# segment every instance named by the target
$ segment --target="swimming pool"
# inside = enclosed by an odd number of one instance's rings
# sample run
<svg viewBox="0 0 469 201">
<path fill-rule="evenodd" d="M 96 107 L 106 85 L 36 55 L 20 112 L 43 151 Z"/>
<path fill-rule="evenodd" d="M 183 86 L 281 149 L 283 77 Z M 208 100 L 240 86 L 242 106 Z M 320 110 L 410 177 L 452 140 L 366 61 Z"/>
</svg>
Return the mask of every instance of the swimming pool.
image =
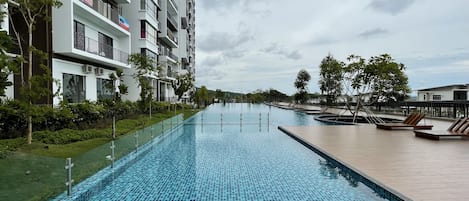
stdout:
<svg viewBox="0 0 469 201">
<path fill-rule="evenodd" d="M 156 145 L 142 157 L 95 195 L 90 200 L 384 200 L 371 189 L 356 180 L 346 171 L 342 170 L 285 134 L 276 129 L 278 125 L 316 125 L 321 124 L 308 115 L 291 111 L 283 110 L 263 105 L 247 104 L 214 104 L 187 121 L 166 138 Z"/>
</svg>

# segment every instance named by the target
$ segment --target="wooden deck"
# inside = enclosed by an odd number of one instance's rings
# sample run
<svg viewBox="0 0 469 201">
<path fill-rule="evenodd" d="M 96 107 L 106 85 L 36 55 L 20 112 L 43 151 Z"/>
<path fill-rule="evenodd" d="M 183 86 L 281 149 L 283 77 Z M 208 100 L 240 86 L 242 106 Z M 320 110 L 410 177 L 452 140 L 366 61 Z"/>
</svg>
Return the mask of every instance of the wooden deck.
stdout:
<svg viewBox="0 0 469 201">
<path fill-rule="evenodd" d="M 392 192 L 407 199 L 416 200 L 469 200 L 469 140 L 446 140 L 436 141 L 415 137 L 411 130 L 395 130 L 391 131 L 378 129 L 373 125 L 361 125 L 359 126 L 334 126 L 282 127 L 291 134 L 324 153 Z M 433 122 L 440 127 L 448 127 L 443 123 Z"/>
</svg>

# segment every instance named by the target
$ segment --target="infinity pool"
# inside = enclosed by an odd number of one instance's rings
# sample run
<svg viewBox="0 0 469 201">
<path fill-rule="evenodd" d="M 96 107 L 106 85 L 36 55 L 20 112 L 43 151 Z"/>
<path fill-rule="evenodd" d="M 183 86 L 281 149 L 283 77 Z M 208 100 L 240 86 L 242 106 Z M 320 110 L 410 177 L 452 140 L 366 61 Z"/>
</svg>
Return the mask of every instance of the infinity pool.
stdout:
<svg viewBox="0 0 469 201">
<path fill-rule="evenodd" d="M 333 166 L 327 161 L 277 129 L 277 125 L 320 125 L 311 116 L 296 112 L 278 109 L 264 105 L 244 104 L 215 104 L 191 118 L 148 152 L 95 196 L 90 200 L 384 200 L 372 190 L 361 183 L 357 182 L 342 170 Z"/>
</svg>

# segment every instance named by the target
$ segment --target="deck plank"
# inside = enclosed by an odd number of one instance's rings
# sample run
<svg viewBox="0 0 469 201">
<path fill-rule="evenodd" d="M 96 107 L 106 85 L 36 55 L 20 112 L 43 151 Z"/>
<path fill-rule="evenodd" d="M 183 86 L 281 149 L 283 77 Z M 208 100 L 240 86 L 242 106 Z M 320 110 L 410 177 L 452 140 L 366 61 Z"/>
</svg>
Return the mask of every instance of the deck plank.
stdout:
<svg viewBox="0 0 469 201">
<path fill-rule="evenodd" d="M 415 137 L 411 130 L 395 130 L 391 131 L 378 129 L 373 125 L 361 125 L 359 126 L 306 126 L 300 127 L 288 126 L 283 128 L 293 135 L 335 159 L 373 181 L 383 184 L 385 188 L 403 195 L 413 200 L 469 200 L 469 172 L 469 140 L 444 140 L 436 141 Z"/>
</svg>

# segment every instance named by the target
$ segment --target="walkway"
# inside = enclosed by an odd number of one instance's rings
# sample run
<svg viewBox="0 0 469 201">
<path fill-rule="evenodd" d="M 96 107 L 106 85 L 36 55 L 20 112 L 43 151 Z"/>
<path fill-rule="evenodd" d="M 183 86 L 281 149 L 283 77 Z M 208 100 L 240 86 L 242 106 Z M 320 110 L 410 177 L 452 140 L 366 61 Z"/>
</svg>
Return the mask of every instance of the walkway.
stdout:
<svg viewBox="0 0 469 201">
<path fill-rule="evenodd" d="M 459 140 L 445 140 L 435 141 L 414 137 L 413 132 L 408 130 L 400 131 L 391 131 L 376 129 L 374 125 L 361 125 L 359 126 L 320 126 L 298 127 L 284 127 L 288 132 L 364 176 L 398 195 L 402 195 L 413 200 L 469 200 L 469 141 Z M 426 123 L 437 123 L 436 129 L 445 129 L 449 123 L 434 120 Z"/>
</svg>

